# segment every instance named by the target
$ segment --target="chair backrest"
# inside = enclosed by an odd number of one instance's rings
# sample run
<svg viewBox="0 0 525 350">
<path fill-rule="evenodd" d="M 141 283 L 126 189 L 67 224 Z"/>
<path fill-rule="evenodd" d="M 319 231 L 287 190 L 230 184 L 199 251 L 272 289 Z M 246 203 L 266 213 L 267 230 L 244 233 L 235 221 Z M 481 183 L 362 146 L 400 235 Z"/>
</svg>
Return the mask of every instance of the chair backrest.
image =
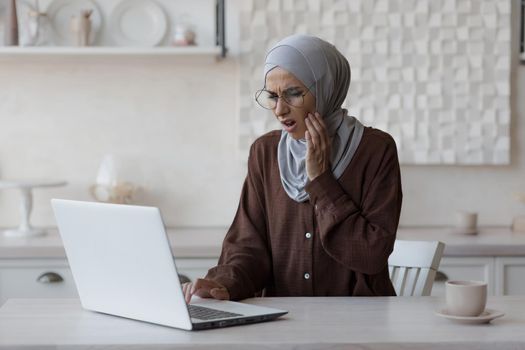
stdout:
<svg viewBox="0 0 525 350">
<path fill-rule="evenodd" d="M 388 261 L 390 277 L 398 296 L 429 296 L 431 292 L 436 273 L 445 247 L 444 243 L 437 241 L 418 241 L 396 240 L 393 251 Z"/>
</svg>

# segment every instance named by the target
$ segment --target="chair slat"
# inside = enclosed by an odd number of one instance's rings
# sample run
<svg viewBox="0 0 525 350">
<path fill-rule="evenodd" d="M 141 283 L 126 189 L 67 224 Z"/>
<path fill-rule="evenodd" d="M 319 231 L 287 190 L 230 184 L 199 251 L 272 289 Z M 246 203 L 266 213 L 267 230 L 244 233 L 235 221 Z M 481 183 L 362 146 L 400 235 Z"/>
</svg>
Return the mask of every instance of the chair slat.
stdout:
<svg viewBox="0 0 525 350">
<path fill-rule="evenodd" d="M 414 267 L 412 268 L 408 268 L 407 273 L 406 284 L 403 296 L 413 296 L 415 291 L 416 283 L 418 280 L 421 270 L 422 269 Z"/>
<path fill-rule="evenodd" d="M 395 282 L 394 287 L 398 295 L 403 295 L 404 287 L 405 289 L 406 278 L 406 274 L 407 268 L 405 267 L 398 267 L 398 271 L 397 273 Z"/>
<path fill-rule="evenodd" d="M 444 250 L 444 243 L 437 241 L 412 241 L 396 240 L 394 250 L 389 258 L 389 274 L 398 296 L 425 296 L 430 295 L 435 276 Z"/>
</svg>

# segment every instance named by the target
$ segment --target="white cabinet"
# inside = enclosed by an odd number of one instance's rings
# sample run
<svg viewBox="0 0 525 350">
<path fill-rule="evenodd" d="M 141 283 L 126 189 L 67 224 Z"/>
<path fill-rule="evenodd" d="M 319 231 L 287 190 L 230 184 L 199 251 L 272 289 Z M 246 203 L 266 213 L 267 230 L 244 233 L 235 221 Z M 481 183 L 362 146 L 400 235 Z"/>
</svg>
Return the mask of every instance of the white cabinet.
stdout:
<svg viewBox="0 0 525 350">
<path fill-rule="evenodd" d="M 438 270 L 440 273 L 437 274 L 436 279 L 433 286 L 431 295 L 436 296 L 444 296 L 445 292 L 445 282 L 448 280 L 477 280 L 486 281 L 488 284 L 488 292 L 490 295 L 494 295 L 494 265 L 492 257 L 443 257 Z"/>
<path fill-rule="evenodd" d="M 525 295 L 525 257 L 498 257 L 495 261 L 495 277 L 496 295 Z"/>
<path fill-rule="evenodd" d="M 9 298 L 77 298 L 78 295 L 72 275 L 66 259 L 0 259 L 0 306 Z M 438 275 L 433 287 L 431 295 L 436 296 L 444 296 L 445 280 L 482 280 L 488 282 L 488 291 L 490 295 L 525 295 L 525 257 L 499 257 L 443 257 L 440 266 Z M 179 274 L 187 277 L 191 280 L 204 277 L 209 269 L 217 264 L 217 258 L 182 258 L 177 260 L 177 269 Z"/>
<path fill-rule="evenodd" d="M 66 260 L 64 259 L 0 259 L 0 305 L 10 298 L 74 298 L 78 296 L 72 275 Z"/>
<path fill-rule="evenodd" d="M 76 288 L 70 268 L 66 259 L 0 259 L 0 306 L 10 298 L 78 298 L 78 294 Z M 208 269 L 216 265 L 217 259 L 210 258 L 201 259 L 183 258 L 185 259 L 177 259 L 177 265 L 178 273 L 186 276 L 192 280 L 204 277 Z"/>
<path fill-rule="evenodd" d="M 436 277 L 431 295 L 436 296 L 444 296 L 445 284 L 445 280 L 479 280 L 487 282 L 489 295 L 525 295 L 525 257 L 516 257 L 495 256 L 491 257 L 443 257 L 439 268 L 439 272 Z"/>
</svg>

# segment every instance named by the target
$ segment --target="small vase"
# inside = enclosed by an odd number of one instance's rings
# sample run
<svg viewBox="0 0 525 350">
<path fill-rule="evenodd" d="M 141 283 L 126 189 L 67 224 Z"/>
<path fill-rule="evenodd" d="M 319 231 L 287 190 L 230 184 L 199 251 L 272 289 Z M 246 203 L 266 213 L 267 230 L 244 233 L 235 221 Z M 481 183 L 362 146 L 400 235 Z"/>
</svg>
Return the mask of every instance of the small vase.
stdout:
<svg viewBox="0 0 525 350">
<path fill-rule="evenodd" d="M 75 40 L 75 45 L 80 46 L 89 46 L 90 42 L 90 37 L 91 29 L 92 25 L 90 16 L 92 15 L 92 10 L 82 10 L 79 17 L 76 16 L 71 19 L 71 28 L 74 35 Z"/>
<path fill-rule="evenodd" d="M 16 6 L 16 0 L 9 0 L 6 13 L 5 30 L 5 36 L 4 41 L 6 46 L 18 46 L 19 42 L 18 22 Z"/>
</svg>

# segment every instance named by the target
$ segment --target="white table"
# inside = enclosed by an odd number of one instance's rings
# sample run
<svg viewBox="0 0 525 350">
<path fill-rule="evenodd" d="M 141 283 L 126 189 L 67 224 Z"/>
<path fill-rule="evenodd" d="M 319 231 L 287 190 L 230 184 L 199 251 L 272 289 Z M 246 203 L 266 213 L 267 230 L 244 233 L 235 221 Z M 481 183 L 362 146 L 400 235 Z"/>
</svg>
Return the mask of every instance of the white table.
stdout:
<svg viewBox="0 0 525 350">
<path fill-rule="evenodd" d="M 5 236 L 24 237 L 45 235 L 46 231 L 45 230 L 31 227 L 30 222 L 30 216 L 32 209 L 33 198 L 32 195 L 32 191 L 34 188 L 57 187 L 64 186 L 68 183 L 64 181 L 48 181 L 44 180 L 34 181 L 12 181 L 0 180 L 0 189 L 19 189 L 21 196 L 20 212 L 21 218 L 20 226 L 16 229 L 12 229 L 4 231 Z"/>
<path fill-rule="evenodd" d="M 0 310 L 0 349 L 12 349 L 16 347 L 31 347 L 37 349 L 163 349 L 187 348 L 198 349 L 305 349 L 471 349 L 525 349 L 525 296 L 513 297 L 490 297 L 487 307 L 504 311 L 506 315 L 490 324 L 478 325 L 457 324 L 434 315 L 434 311 L 442 307 L 444 300 L 433 297 L 321 298 L 269 298 L 249 299 L 244 302 L 290 310 L 289 314 L 276 321 L 265 323 L 202 331 L 190 332 L 82 310 L 77 299 L 10 299 Z"/>
</svg>

